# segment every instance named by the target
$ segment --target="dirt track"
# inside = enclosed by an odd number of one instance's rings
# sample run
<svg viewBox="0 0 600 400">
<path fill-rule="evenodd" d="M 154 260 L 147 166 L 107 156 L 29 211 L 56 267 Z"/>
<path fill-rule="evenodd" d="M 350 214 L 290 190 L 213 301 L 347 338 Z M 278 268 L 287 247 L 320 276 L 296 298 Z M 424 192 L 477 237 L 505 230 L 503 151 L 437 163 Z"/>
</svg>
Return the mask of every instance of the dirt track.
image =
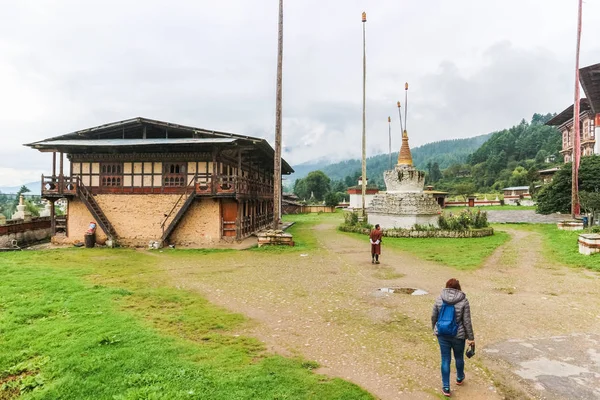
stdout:
<svg viewBox="0 0 600 400">
<path fill-rule="evenodd" d="M 347 379 L 360 385 L 381 399 L 424 399 L 437 398 L 441 384 L 439 373 L 439 349 L 430 329 L 430 313 L 432 304 L 448 277 L 458 277 L 470 301 L 479 355 L 467 364 L 467 383 L 459 388 L 453 387 L 453 399 L 503 399 L 498 390 L 512 398 L 537 397 L 549 392 L 538 382 L 520 378 L 512 372 L 519 366 L 485 350 L 510 339 L 539 338 L 585 332 L 597 332 L 600 327 L 600 304 L 596 301 L 600 287 L 597 273 L 549 264 L 541 254 L 541 239 L 536 233 L 508 229 L 513 239 L 497 250 L 480 270 L 464 272 L 418 259 L 404 252 L 384 249 L 381 265 L 371 265 L 365 241 L 336 232 L 334 225 L 320 225 L 320 248 L 305 254 L 294 252 L 283 253 L 241 252 L 210 260 L 209 265 L 164 265 L 176 286 L 196 290 L 215 303 L 244 314 L 256 321 L 253 328 L 241 333 L 259 337 L 272 350 L 285 355 L 299 355 L 319 362 L 322 366 L 320 372 Z M 376 289 L 391 286 L 413 287 L 426 290 L 430 295 L 420 296 L 381 293 Z"/>
</svg>

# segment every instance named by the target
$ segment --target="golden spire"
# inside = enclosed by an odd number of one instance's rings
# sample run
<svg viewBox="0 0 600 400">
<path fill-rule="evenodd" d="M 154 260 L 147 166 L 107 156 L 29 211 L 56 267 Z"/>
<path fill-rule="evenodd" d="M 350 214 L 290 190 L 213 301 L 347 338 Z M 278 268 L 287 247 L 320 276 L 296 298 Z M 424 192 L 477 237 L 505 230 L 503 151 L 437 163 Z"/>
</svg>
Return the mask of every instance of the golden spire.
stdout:
<svg viewBox="0 0 600 400">
<path fill-rule="evenodd" d="M 413 164 L 412 157 L 408 141 L 408 135 L 406 130 L 404 130 L 402 136 L 402 143 L 400 151 L 398 157 L 398 165 L 407 165 L 412 166 Z"/>
</svg>

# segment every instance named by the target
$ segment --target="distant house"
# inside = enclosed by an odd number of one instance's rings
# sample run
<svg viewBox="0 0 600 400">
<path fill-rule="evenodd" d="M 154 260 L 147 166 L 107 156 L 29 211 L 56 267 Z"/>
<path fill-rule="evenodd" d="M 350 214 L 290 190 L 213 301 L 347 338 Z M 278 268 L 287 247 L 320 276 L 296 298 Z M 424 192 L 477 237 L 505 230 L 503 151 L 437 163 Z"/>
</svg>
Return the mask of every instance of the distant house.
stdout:
<svg viewBox="0 0 600 400">
<path fill-rule="evenodd" d="M 532 197 L 529 192 L 529 186 L 518 186 L 516 187 L 510 187 L 502 189 L 504 193 L 504 201 L 506 205 L 533 205 Z"/>
<path fill-rule="evenodd" d="M 600 117 L 600 63 L 580 69 L 580 81 L 585 93 L 587 97 L 580 100 L 580 151 L 582 156 L 587 156 L 596 154 L 600 154 Z M 558 127 L 562 134 L 562 147 L 561 154 L 563 154 L 565 163 L 573 161 L 574 129 L 573 122 L 574 106 L 572 105 L 563 111 L 546 123 L 546 125 Z"/>
<path fill-rule="evenodd" d="M 98 224 L 97 236 L 99 240 L 111 239 L 124 246 L 146 246 L 152 241 L 195 247 L 212 245 L 224 239 L 242 239 L 270 225 L 273 219 L 273 178 L 274 150 L 264 139 L 191 127 L 143 118 L 136 118 L 82 130 L 26 145 L 52 155 L 52 173 L 42 177 L 42 196 L 53 204 L 67 198 L 66 235 L 56 236 L 58 220 L 52 211 L 52 227 L 55 242 L 71 243 L 82 239 L 91 221 Z M 282 159 L 282 174 L 290 174 L 294 170 Z M 64 168 L 64 154 L 70 161 L 68 169 Z"/>
<path fill-rule="evenodd" d="M 283 193 L 282 200 L 282 214 L 286 215 L 289 214 L 298 214 L 303 212 L 303 204 L 299 202 L 299 197 L 292 193 Z"/>
<path fill-rule="evenodd" d="M 426 189 L 422 192 L 427 194 L 431 194 L 433 197 L 438 203 L 441 208 L 445 208 L 446 206 L 446 201 L 449 196 L 449 192 L 440 191 L 436 191 L 433 186 L 430 185 L 426 187 Z"/>
<path fill-rule="evenodd" d="M 555 174 L 561 168 L 557 167 L 552 168 L 538 171 L 539 174 L 544 184 L 551 183 L 553 179 Z"/>
<path fill-rule="evenodd" d="M 358 184 L 359 185 L 348 188 L 347 192 L 349 195 L 349 208 L 354 209 L 362 209 L 362 177 L 359 177 Z M 376 187 L 369 187 L 367 179 L 367 187 L 365 197 L 365 206 L 366 208 L 370 207 L 372 201 L 375 196 L 379 193 L 379 189 Z"/>
</svg>

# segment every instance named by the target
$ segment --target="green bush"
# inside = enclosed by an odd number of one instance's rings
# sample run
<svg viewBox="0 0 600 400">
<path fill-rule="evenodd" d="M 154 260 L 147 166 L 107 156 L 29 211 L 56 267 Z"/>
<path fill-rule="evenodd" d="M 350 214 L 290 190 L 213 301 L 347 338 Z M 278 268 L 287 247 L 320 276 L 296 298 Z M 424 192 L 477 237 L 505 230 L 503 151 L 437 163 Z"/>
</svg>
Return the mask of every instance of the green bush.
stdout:
<svg viewBox="0 0 600 400">
<path fill-rule="evenodd" d="M 439 216 L 438 221 L 439 228 L 443 230 L 460 231 L 471 229 L 479 229 L 488 227 L 487 212 L 478 210 L 475 213 L 470 210 L 462 210 L 460 213 L 456 214 L 451 213 L 447 214 L 444 213 Z"/>
<path fill-rule="evenodd" d="M 348 225 L 353 226 L 358 224 L 358 214 L 353 212 L 346 212 L 344 215 L 344 220 L 346 225 Z"/>
</svg>

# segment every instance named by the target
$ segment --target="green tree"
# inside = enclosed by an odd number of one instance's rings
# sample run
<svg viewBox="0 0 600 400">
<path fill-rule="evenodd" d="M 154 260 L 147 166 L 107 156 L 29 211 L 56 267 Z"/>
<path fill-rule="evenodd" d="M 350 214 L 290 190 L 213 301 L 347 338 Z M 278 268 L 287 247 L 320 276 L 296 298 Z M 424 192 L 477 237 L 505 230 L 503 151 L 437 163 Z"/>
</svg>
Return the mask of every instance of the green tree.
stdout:
<svg viewBox="0 0 600 400">
<path fill-rule="evenodd" d="M 430 175 L 430 181 L 434 183 L 438 182 L 443 177 L 438 162 L 434 162 L 432 165 Z"/>
<path fill-rule="evenodd" d="M 476 191 L 476 187 L 471 183 L 462 183 L 455 185 L 453 189 L 453 194 L 463 197 L 465 202 L 467 201 L 468 197 L 474 195 Z"/>
<path fill-rule="evenodd" d="M 572 184 L 572 163 L 566 164 L 556 173 L 552 182 L 540 190 L 537 196 L 537 212 L 541 214 L 548 214 L 556 212 L 566 213 L 570 213 L 571 208 Z M 600 157 L 594 156 L 582 157 L 579 172 L 579 186 L 580 192 L 593 192 L 600 191 Z"/>
<path fill-rule="evenodd" d="M 328 192 L 325 196 L 325 205 L 333 207 L 337 206 L 339 203 L 339 198 L 337 193 L 333 192 Z"/>
<path fill-rule="evenodd" d="M 535 160 L 535 161 L 537 164 L 541 164 L 545 163 L 545 160 L 548 154 L 544 149 L 540 149 L 536 155 Z"/>
<path fill-rule="evenodd" d="M 326 193 L 330 191 L 330 185 L 331 181 L 330 178 L 321 171 L 313 171 L 308 174 L 304 179 L 307 191 L 314 194 L 316 201 L 322 201 Z"/>
<path fill-rule="evenodd" d="M 582 191 L 580 194 L 580 201 L 582 210 L 591 214 L 592 216 L 592 221 L 590 221 L 590 225 L 596 219 L 596 215 L 600 212 L 600 191 L 596 191 L 590 192 L 586 191 Z"/>
<path fill-rule="evenodd" d="M 523 186 L 527 184 L 528 184 L 528 172 L 524 167 L 520 166 L 517 166 L 513 171 L 511 175 L 510 181 L 510 185 L 513 186 Z"/>
<path fill-rule="evenodd" d="M 299 198 L 306 199 L 314 197 L 314 201 L 322 201 L 326 193 L 330 192 L 331 180 L 321 171 L 312 171 L 304 178 L 296 181 L 294 185 L 294 192 Z"/>
</svg>

